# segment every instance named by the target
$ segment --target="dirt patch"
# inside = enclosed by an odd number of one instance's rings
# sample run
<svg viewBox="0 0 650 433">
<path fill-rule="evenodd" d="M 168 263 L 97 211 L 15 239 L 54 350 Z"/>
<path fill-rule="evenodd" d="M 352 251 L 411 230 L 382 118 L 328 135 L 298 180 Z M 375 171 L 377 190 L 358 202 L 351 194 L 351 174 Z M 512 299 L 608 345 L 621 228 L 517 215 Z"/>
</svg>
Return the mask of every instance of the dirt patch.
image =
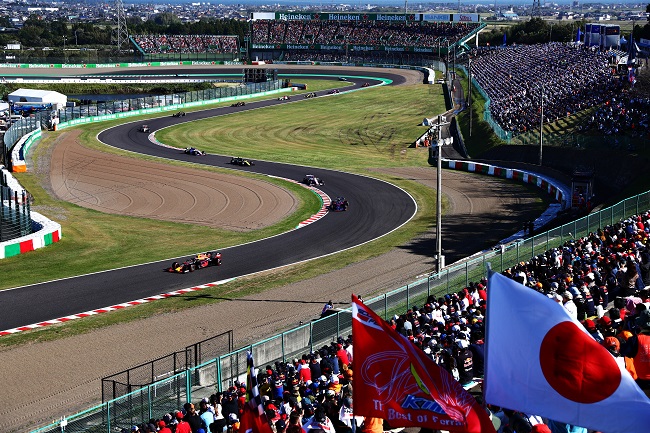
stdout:
<svg viewBox="0 0 650 433">
<path fill-rule="evenodd" d="M 262 228 L 276 223 L 289 216 L 296 210 L 298 203 L 295 197 L 287 191 L 270 183 L 244 177 L 160 163 L 110 154 L 82 146 L 79 142 L 80 130 L 76 129 L 62 133 L 53 150 L 49 166 L 51 190 L 59 199 L 106 213 L 209 226 L 238 231 L 245 231 Z"/>
</svg>

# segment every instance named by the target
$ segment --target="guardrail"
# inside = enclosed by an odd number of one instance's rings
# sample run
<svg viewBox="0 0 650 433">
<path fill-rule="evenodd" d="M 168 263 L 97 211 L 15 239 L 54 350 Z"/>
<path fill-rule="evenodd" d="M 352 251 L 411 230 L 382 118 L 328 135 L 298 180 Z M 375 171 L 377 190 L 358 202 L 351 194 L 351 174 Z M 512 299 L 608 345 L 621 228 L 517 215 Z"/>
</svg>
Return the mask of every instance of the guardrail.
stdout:
<svg viewBox="0 0 650 433">
<path fill-rule="evenodd" d="M 183 403 L 193 401 L 229 387 L 236 380 L 244 380 L 246 373 L 246 351 L 252 351 L 258 365 L 264 365 L 295 358 L 336 341 L 338 336 L 345 336 L 351 332 L 351 311 L 345 310 L 300 326 L 264 340 L 253 345 L 244 347 L 147 386 L 117 399 L 112 400 L 33 431 L 32 433 L 59 433 L 63 424 L 67 433 L 96 432 L 110 432 L 149 420 L 178 409 Z M 527 260 L 569 240 L 585 236 L 597 229 L 650 209 L 650 190 L 602 210 L 541 234 L 505 245 L 495 249 L 484 251 L 446 268 L 440 274 L 434 274 L 393 291 L 364 302 L 386 321 L 394 314 L 401 314 L 412 305 L 422 305 L 432 297 L 437 299 L 445 294 L 457 291 L 485 277 L 487 262 L 498 273 L 524 260 Z"/>
</svg>

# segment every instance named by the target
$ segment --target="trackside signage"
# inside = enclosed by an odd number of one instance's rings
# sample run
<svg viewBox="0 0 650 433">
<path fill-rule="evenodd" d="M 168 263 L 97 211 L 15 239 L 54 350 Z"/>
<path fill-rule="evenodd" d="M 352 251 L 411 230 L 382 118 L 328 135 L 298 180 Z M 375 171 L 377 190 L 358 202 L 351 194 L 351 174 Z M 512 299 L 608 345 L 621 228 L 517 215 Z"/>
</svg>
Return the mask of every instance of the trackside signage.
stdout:
<svg viewBox="0 0 650 433">
<path fill-rule="evenodd" d="M 450 14 L 423 14 L 423 21 L 442 22 L 449 22 L 450 20 Z"/>
<path fill-rule="evenodd" d="M 331 21 L 374 21 L 413 22 L 422 21 L 422 14 L 378 13 L 305 13 L 283 12 L 275 12 L 275 19 L 279 21 L 308 21 L 312 20 Z M 264 19 L 268 19 L 268 13 L 252 13 L 252 20 Z"/>
<path fill-rule="evenodd" d="M 468 14 L 452 14 L 452 21 L 455 22 L 479 22 L 479 15 L 470 13 Z"/>
<path fill-rule="evenodd" d="M 360 52 L 373 51 L 400 52 L 431 53 L 436 50 L 432 47 L 394 46 L 376 45 L 361 45 L 351 44 L 347 45 L 317 44 L 270 44 L 266 43 L 262 44 L 256 43 L 251 44 L 252 49 L 263 50 L 317 50 L 340 51 L 348 50 Z"/>
</svg>

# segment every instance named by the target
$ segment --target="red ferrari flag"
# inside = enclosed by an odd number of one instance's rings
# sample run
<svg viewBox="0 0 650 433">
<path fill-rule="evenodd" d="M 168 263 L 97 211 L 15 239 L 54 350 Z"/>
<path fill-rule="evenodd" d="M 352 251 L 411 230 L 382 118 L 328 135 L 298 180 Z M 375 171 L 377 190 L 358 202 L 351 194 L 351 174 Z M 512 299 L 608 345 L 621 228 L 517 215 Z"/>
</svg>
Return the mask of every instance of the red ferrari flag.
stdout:
<svg viewBox="0 0 650 433">
<path fill-rule="evenodd" d="M 359 415 L 386 419 L 392 427 L 422 427 L 457 432 L 480 433 L 496 433 L 487 413 L 465 389 L 445 370 L 437 365 L 422 351 L 407 339 L 390 328 L 387 323 L 352 295 L 352 329 L 354 345 L 354 363 L 355 369 L 354 391 L 355 415 Z"/>
</svg>

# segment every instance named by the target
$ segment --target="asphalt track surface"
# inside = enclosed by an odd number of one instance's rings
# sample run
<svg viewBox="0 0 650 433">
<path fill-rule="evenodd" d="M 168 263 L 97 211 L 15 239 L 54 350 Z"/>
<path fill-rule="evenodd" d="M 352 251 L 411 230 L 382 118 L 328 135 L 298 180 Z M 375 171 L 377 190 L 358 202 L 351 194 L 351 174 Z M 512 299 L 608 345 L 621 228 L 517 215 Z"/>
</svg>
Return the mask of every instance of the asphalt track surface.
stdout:
<svg viewBox="0 0 650 433">
<path fill-rule="evenodd" d="M 99 139 L 106 144 L 126 150 L 159 157 L 258 173 L 301 181 L 307 172 L 325 179 L 325 185 L 319 188 L 331 197 L 345 196 L 351 205 L 347 212 L 331 212 L 316 222 L 296 230 L 256 242 L 223 249 L 223 265 L 181 275 L 162 271 L 174 260 L 183 261 L 186 257 L 171 258 L 167 260 L 0 291 L 0 331 L 41 322 L 212 282 L 231 279 L 320 257 L 363 244 L 395 230 L 412 218 L 417 209 L 414 200 L 404 191 L 388 183 L 371 178 L 335 171 L 261 161 L 250 167 L 232 166 L 229 155 L 192 156 L 149 142 L 149 134 L 138 131 L 142 121 L 115 126 L 100 133 Z M 287 103 L 273 99 L 249 103 L 242 107 L 227 107 L 187 113 L 185 117 L 174 119 L 171 115 L 145 121 L 153 131 L 176 124 L 252 109 Z M 405 79 L 389 73 L 378 73 L 374 76 L 394 79 L 396 85 Z M 323 73 L 331 79 L 332 71 L 308 70 L 309 75 Z M 356 88 L 368 79 L 350 79 Z M 47 299 L 49 302 L 34 302 L 35 299 Z M 327 95 L 327 91 L 318 92 L 319 97 Z M 291 70 L 291 74 L 301 75 L 299 71 Z M 220 69 L 218 73 L 227 74 L 227 70 Z M 166 70 L 171 74 L 176 74 L 175 70 Z"/>
</svg>

